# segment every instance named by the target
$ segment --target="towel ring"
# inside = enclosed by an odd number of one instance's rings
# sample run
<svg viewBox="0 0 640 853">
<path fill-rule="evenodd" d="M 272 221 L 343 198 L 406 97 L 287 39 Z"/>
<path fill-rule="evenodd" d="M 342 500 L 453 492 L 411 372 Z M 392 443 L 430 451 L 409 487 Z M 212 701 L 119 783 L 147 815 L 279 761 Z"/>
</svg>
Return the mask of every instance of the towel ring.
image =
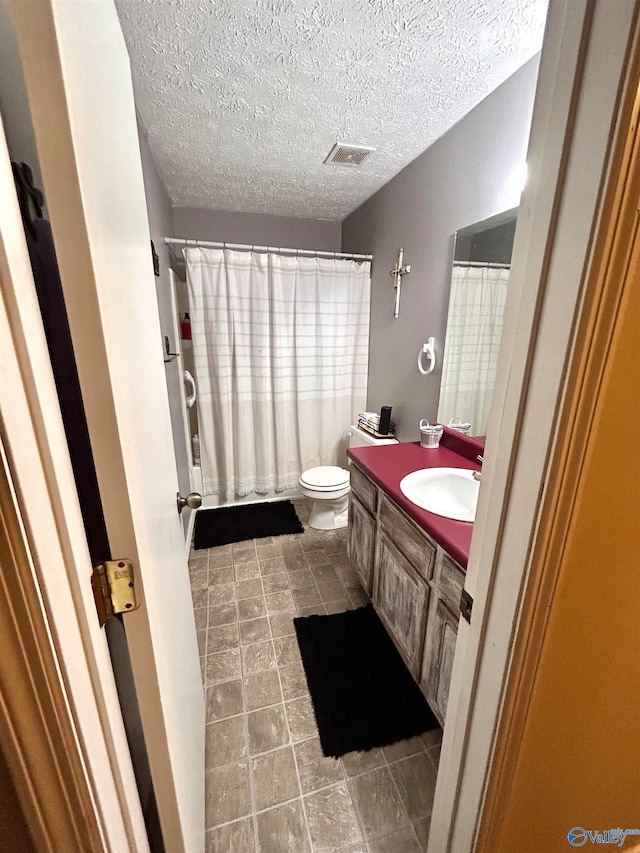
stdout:
<svg viewBox="0 0 640 853">
<path fill-rule="evenodd" d="M 191 387 L 191 391 L 186 397 L 186 405 L 188 409 L 192 408 L 196 401 L 197 392 L 196 391 L 196 385 L 193 377 L 191 373 L 187 370 L 185 370 L 183 375 L 185 384 L 189 384 Z"/>
<path fill-rule="evenodd" d="M 427 342 L 423 344 L 421 349 L 418 354 L 417 365 L 421 374 L 428 375 L 433 372 L 436 365 L 435 344 L 435 337 L 429 337 Z M 429 366 L 425 368 L 424 365 L 423 355 L 427 354 L 429 361 Z"/>
</svg>

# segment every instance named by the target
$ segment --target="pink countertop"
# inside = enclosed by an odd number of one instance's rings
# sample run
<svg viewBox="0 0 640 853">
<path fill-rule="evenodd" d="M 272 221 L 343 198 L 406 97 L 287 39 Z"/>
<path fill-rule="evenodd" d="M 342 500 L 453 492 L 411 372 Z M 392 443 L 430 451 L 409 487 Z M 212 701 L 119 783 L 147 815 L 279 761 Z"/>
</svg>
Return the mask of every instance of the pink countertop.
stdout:
<svg viewBox="0 0 640 853">
<path fill-rule="evenodd" d="M 475 460 L 475 455 L 483 450 L 482 443 L 466 438 L 466 446 L 462 446 L 456 435 L 452 440 L 444 437 L 438 449 L 424 449 L 417 441 L 392 445 L 358 447 L 348 450 L 348 457 L 368 476 L 410 517 L 461 565 L 466 568 L 468 560 L 473 524 L 449 519 L 421 509 L 406 498 L 400 490 L 400 482 L 407 474 L 420 469 L 434 467 L 453 467 L 480 470 L 480 466 Z M 442 444 L 454 444 L 456 451 Z M 457 450 L 462 450 L 466 455 L 461 455 Z"/>
</svg>

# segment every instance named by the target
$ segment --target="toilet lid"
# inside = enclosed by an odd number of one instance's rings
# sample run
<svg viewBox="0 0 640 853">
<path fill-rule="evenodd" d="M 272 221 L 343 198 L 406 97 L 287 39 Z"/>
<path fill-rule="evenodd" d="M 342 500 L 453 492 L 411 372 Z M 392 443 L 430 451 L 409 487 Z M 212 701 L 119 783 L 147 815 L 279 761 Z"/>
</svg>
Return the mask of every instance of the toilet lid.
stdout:
<svg viewBox="0 0 640 853">
<path fill-rule="evenodd" d="M 309 469 L 301 475 L 300 480 L 302 484 L 314 489 L 327 491 L 346 486 L 350 480 L 350 476 L 349 472 L 337 466 L 321 466 Z"/>
</svg>

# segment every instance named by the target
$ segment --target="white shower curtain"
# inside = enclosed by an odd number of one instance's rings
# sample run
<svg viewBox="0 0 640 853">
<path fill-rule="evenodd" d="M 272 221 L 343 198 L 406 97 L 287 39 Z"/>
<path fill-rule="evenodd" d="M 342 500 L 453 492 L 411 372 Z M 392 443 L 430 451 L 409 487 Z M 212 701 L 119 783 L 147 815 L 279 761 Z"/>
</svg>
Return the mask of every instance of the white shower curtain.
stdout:
<svg viewBox="0 0 640 853">
<path fill-rule="evenodd" d="M 485 267 L 453 266 L 438 415 L 438 421 L 446 425 L 454 417 L 459 417 L 465 422 L 471 422 L 471 435 L 485 434 L 493 393 L 509 275 L 509 269 Z"/>
<path fill-rule="evenodd" d="M 365 408 L 368 359 L 370 264 L 344 260 L 200 248 L 185 249 L 198 399 L 198 411 L 204 492 L 228 499 L 253 493 L 264 494 L 296 487 L 300 473 L 309 467 L 338 463 L 344 444 L 346 431 L 355 414 Z"/>
</svg>

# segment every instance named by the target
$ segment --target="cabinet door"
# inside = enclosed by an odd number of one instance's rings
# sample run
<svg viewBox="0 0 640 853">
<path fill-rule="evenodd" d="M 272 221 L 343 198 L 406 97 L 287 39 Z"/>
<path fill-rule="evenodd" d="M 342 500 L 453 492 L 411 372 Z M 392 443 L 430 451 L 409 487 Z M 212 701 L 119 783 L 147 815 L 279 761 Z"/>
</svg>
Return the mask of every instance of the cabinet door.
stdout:
<svg viewBox="0 0 640 853">
<path fill-rule="evenodd" d="M 375 521 L 358 500 L 351 494 L 349 505 L 348 554 L 355 566 L 362 584 L 368 595 L 372 595 L 375 530 Z"/>
<path fill-rule="evenodd" d="M 424 660 L 421 679 L 421 685 L 430 704 L 441 725 L 444 725 L 448 701 L 449 690 L 457 635 L 459 617 L 454 615 L 440 598 L 430 616 L 429 629 L 430 640 L 429 651 Z"/>
<path fill-rule="evenodd" d="M 380 533 L 377 556 L 377 595 L 374 602 L 381 618 L 385 624 L 415 678 L 420 671 L 429 594 L 429 587 L 397 549 L 385 534 Z"/>
</svg>

